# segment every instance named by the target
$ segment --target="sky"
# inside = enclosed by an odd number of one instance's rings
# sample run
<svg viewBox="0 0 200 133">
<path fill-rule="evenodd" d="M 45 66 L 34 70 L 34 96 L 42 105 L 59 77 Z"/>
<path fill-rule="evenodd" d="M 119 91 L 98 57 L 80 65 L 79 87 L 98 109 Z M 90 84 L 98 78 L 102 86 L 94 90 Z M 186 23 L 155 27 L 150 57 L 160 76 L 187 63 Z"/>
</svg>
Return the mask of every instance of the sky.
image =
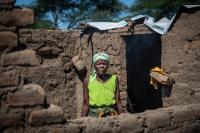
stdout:
<svg viewBox="0 0 200 133">
<path fill-rule="evenodd" d="M 122 2 L 128 6 L 131 6 L 134 2 L 136 0 L 120 0 L 118 1 Z"/>
<path fill-rule="evenodd" d="M 16 5 L 26 5 L 34 1 L 35 0 L 16 0 Z M 135 0 L 118 0 L 120 1 L 127 5 L 128 6 L 132 5 Z"/>
<path fill-rule="evenodd" d="M 33 2 L 35 0 L 16 0 L 16 5 L 26 5 Z"/>
<path fill-rule="evenodd" d="M 16 0 L 16 5 L 20 5 L 19 6 L 23 5 L 27 5 L 35 1 L 36 0 Z M 119 0 L 119 1 L 124 3 L 126 5 L 130 7 L 134 2 L 136 0 Z M 60 23 L 59 26 L 61 29 L 65 29 L 66 28 L 66 24 L 62 23 Z M 122 16 L 126 14 L 125 12 L 123 15 L 122 13 Z"/>
</svg>

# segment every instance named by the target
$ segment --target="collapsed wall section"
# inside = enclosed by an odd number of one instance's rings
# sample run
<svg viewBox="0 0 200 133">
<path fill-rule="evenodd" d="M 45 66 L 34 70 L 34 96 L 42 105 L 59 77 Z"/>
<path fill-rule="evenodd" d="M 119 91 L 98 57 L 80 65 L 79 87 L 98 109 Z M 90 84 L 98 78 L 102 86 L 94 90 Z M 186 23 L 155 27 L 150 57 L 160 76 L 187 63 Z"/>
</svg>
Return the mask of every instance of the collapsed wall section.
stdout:
<svg viewBox="0 0 200 133">
<path fill-rule="evenodd" d="M 19 70 L 23 78 L 25 83 L 34 83 L 38 84 L 43 87 L 46 93 L 48 103 L 52 103 L 56 105 L 61 106 L 64 110 L 64 117 L 67 119 L 76 118 L 76 108 L 75 85 L 75 81 L 76 73 L 71 62 L 71 59 L 77 51 L 76 45 L 78 44 L 76 37 L 79 36 L 78 32 L 68 31 L 68 32 L 52 30 L 53 31 L 47 30 L 32 30 L 20 29 L 19 32 L 19 41 L 20 45 L 26 49 L 34 50 L 36 54 L 39 61 L 39 65 L 32 67 L 26 67 Z"/>
<path fill-rule="evenodd" d="M 31 128 L 31 126 L 38 126 L 55 123 L 61 123 L 65 122 L 65 119 L 75 119 L 77 114 L 76 105 L 75 86 L 76 82 L 75 81 L 76 73 L 70 59 L 76 54 L 78 49 L 76 47 L 78 42 L 76 40 L 79 35 L 77 31 L 65 31 L 33 30 L 27 30 L 22 28 L 34 23 L 34 14 L 31 9 L 16 7 L 14 5 L 16 1 L 10 0 L 5 0 L 0 2 L 0 102 L 0 132 L 4 131 L 4 129 L 10 132 L 17 130 L 17 132 L 24 132 L 24 129 Z"/>
<path fill-rule="evenodd" d="M 130 133 L 128 132 L 135 133 L 142 132 L 149 133 L 154 133 L 167 132 L 172 133 L 176 132 L 181 133 L 198 133 L 200 130 L 200 125 L 199 123 L 200 117 L 199 113 L 200 109 L 200 105 L 198 104 L 190 104 L 192 105 L 178 106 L 170 107 L 166 108 L 162 108 L 157 110 L 151 110 L 136 114 L 123 114 L 117 117 L 110 117 L 98 119 L 99 118 L 86 117 L 78 119 L 72 120 L 67 121 L 67 124 L 61 125 L 56 124 L 52 125 L 48 125 L 40 127 L 33 127 L 29 129 L 23 130 L 26 132 L 35 132 L 39 133 L 46 132 L 50 133 L 54 132 L 65 133 L 71 132 L 76 133 L 83 133 L 81 132 L 88 133 L 100 133 L 104 132 L 115 133 Z"/>
</svg>

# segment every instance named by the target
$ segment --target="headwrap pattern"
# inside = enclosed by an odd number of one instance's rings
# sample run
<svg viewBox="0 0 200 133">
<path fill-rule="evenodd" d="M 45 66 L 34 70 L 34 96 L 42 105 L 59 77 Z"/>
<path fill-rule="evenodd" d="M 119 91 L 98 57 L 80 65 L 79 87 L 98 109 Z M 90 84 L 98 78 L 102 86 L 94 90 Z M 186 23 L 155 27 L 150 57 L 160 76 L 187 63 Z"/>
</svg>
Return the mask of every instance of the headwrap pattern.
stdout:
<svg viewBox="0 0 200 133">
<path fill-rule="evenodd" d="M 101 59 L 106 61 L 109 62 L 109 55 L 105 53 L 98 53 L 94 55 L 93 58 L 93 68 L 95 64 L 98 60 L 100 60 Z M 92 75 L 91 81 L 94 81 L 96 78 L 96 71 L 94 67 L 93 70 L 94 68 Z"/>
</svg>

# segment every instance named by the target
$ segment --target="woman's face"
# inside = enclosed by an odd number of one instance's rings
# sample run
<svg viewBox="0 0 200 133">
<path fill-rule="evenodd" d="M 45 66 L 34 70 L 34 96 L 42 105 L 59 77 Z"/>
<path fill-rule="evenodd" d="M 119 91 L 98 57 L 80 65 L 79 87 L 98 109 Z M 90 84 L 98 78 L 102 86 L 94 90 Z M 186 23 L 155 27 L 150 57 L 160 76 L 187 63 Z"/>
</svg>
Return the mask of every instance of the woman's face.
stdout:
<svg viewBox="0 0 200 133">
<path fill-rule="evenodd" d="M 100 75 L 100 76 L 105 74 L 108 68 L 108 62 L 104 60 L 101 59 L 99 60 L 95 63 L 95 69 L 98 75 Z"/>
</svg>

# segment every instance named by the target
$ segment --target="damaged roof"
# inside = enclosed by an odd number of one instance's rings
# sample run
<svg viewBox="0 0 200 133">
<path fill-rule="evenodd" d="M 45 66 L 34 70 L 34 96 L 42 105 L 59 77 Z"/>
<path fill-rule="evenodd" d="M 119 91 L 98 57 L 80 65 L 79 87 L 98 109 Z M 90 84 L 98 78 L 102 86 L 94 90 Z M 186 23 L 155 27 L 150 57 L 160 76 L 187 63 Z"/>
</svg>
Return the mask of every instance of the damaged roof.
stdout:
<svg viewBox="0 0 200 133">
<path fill-rule="evenodd" d="M 166 34 L 172 25 L 177 19 L 179 15 L 183 12 L 185 12 L 193 10 L 198 10 L 200 9 L 200 5 L 181 5 L 178 9 L 177 11 L 171 19 L 169 19 L 165 17 L 160 19 L 159 21 L 155 22 L 155 18 L 147 15 L 138 15 L 129 19 L 132 21 L 136 21 L 142 19 L 144 19 L 143 24 L 144 22 L 144 25 L 156 32 L 162 35 Z M 107 30 L 120 28 L 124 27 L 128 25 L 128 21 L 127 20 L 123 20 L 119 22 L 90 22 L 86 24 L 90 26 L 90 27 L 97 28 L 99 30 Z"/>
</svg>

